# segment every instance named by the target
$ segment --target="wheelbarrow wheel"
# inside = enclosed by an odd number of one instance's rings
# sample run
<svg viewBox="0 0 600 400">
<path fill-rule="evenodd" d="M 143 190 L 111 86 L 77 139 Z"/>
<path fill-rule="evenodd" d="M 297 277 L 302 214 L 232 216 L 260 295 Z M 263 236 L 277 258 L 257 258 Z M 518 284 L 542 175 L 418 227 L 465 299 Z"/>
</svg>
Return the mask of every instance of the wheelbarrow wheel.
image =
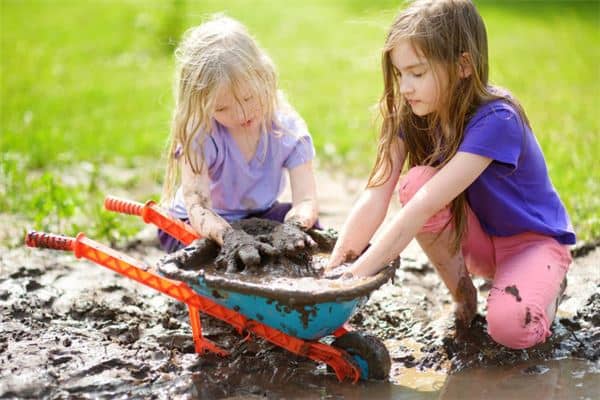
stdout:
<svg viewBox="0 0 600 400">
<path fill-rule="evenodd" d="M 349 332 L 333 340 L 332 346 L 342 349 L 348 353 L 352 357 L 359 367 L 361 371 L 361 379 L 368 380 L 368 379 L 383 380 L 388 377 L 391 366 L 391 360 L 387 349 L 380 339 L 372 335 L 365 334 L 361 332 Z"/>
</svg>

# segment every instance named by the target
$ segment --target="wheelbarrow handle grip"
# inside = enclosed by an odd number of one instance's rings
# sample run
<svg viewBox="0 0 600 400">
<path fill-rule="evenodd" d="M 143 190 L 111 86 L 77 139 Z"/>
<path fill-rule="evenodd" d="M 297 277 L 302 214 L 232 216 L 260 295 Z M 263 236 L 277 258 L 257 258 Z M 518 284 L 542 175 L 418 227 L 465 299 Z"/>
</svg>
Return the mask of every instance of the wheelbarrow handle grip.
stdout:
<svg viewBox="0 0 600 400">
<path fill-rule="evenodd" d="M 144 204 L 134 201 L 113 196 L 106 196 L 104 202 L 104 206 L 107 210 L 125 214 L 141 216 Z"/>
<path fill-rule="evenodd" d="M 31 231 L 27 233 L 25 241 L 27 246 L 31 247 L 44 248 L 58 250 L 69 251 L 73 250 L 73 247 L 75 242 L 75 238 L 71 237 L 34 231 Z"/>
<path fill-rule="evenodd" d="M 152 200 L 145 203 L 145 204 L 125 199 L 112 196 L 106 196 L 104 203 L 105 209 L 121 213 L 140 216 L 144 222 L 153 224 L 170 235 L 187 245 L 196 239 L 202 237 L 190 225 L 178 219 L 171 216 L 169 212 L 164 210 Z"/>
</svg>

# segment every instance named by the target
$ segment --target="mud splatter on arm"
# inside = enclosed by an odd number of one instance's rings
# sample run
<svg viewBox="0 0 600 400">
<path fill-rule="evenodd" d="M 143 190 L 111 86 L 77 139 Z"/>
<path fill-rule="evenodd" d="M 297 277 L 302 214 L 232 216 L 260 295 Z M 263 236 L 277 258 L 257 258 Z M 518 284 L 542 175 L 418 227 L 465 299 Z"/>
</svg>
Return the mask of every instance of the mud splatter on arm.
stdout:
<svg viewBox="0 0 600 400">
<path fill-rule="evenodd" d="M 195 173 L 185 160 L 182 165 L 182 185 L 184 200 L 190 221 L 191 225 L 198 233 L 215 241 L 221 246 L 223 243 L 223 234 L 230 226 L 224 219 L 213 211 L 211 202 L 209 189 L 210 181 L 206 168 L 203 165 L 200 173 Z"/>
</svg>

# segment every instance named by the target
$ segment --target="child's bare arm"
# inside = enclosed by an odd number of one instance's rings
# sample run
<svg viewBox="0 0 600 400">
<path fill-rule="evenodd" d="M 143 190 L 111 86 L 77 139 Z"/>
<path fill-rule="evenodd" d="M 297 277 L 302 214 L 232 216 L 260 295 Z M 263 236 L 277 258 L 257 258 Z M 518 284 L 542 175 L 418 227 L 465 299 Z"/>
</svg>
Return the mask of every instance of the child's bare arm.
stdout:
<svg viewBox="0 0 600 400">
<path fill-rule="evenodd" d="M 399 141 L 397 145 L 392 147 L 392 166 L 391 173 L 386 182 L 382 185 L 365 189 L 353 207 L 345 222 L 326 269 L 331 269 L 347 261 L 356 259 L 363 251 L 385 217 L 405 159 L 404 141 Z"/>
<path fill-rule="evenodd" d="M 294 168 L 289 171 L 292 196 L 292 208 L 286 215 L 285 220 L 295 223 L 304 229 L 308 229 L 312 227 L 316 221 L 318 216 L 318 203 L 316 193 L 316 185 L 312 162 L 309 161 Z"/>
<path fill-rule="evenodd" d="M 226 229 L 230 227 L 228 223 L 211 209 L 211 204 L 209 188 L 210 181 L 206 167 L 204 165 L 201 171 L 198 175 L 193 171 L 187 160 L 184 160 L 182 167 L 182 185 L 184 201 L 192 227 L 200 234 L 213 240 L 223 246 L 223 235 Z"/>
<path fill-rule="evenodd" d="M 452 201 L 457 196 L 461 193 L 485 170 L 492 160 L 488 158 L 470 153 L 458 152 L 445 166 L 424 185 L 417 192 L 403 208 L 399 210 L 392 220 L 382 231 L 378 241 L 371 246 L 352 266 L 348 271 L 357 276 L 368 276 L 376 273 L 388 263 L 400 254 L 429 218 Z"/>
</svg>

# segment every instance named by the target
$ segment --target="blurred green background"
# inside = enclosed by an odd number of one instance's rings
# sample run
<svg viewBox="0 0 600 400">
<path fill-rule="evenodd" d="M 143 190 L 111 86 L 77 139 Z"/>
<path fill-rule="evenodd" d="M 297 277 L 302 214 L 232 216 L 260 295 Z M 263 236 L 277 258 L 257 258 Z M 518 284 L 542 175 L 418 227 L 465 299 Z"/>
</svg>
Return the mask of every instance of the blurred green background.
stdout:
<svg viewBox="0 0 600 400">
<path fill-rule="evenodd" d="M 277 64 L 282 89 L 307 122 L 315 139 L 320 168 L 331 168 L 364 178 L 373 162 L 377 129 L 375 106 L 381 91 L 379 53 L 387 29 L 400 6 L 400 1 L 350 0 L 273 1 L 269 0 L 209 1 L 75 1 L 0 1 L 1 80 L 0 163 L 0 212 L 25 222 L 26 227 L 72 234 L 79 230 L 114 241 L 140 227 L 100 210 L 104 193 L 118 193 L 141 201 L 153 197 L 157 199 L 164 161 L 163 152 L 169 132 L 174 71 L 172 52 L 183 30 L 198 24 L 210 13 L 222 11 L 244 22 Z M 488 27 L 492 83 L 509 88 L 524 106 L 547 159 L 552 180 L 566 203 L 581 240 L 600 238 L 600 169 L 596 160 L 600 153 L 599 137 L 600 49 L 600 3 L 596 1 L 475 1 Z"/>
</svg>

